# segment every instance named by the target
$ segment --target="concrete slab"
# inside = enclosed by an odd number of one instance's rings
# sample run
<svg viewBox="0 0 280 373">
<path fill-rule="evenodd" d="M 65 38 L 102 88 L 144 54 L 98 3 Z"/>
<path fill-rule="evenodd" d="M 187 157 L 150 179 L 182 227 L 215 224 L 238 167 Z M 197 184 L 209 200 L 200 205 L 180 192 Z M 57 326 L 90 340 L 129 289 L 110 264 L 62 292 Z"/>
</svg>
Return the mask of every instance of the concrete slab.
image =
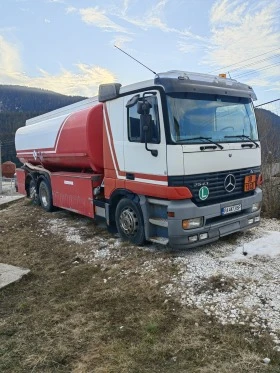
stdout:
<svg viewBox="0 0 280 373">
<path fill-rule="evenodd" d="M 30 272 L 30 270 L 14 266 L 1 263 L 0 264 L 0 289 L 12 283 L 21 279 L 22 277 Z"/>
<path fill-rule="evenodd" d="M 0 195 L 0 205 L 8 204 L 9 203 L 16 200 L 24 198 L 26 196 L 19 194 L 15 195 Z"/>
<path fill-rule="evenodd" d="M 0 195 L 0 205 L 5 205 L 18 199 L 24 198 L 25 196 L 20 194 L 16 192 L 14 179 L 4 179 L 2 182 L 2 192 Z M 0 182 L 1 184 L 1 179 Z"/>
</svg>

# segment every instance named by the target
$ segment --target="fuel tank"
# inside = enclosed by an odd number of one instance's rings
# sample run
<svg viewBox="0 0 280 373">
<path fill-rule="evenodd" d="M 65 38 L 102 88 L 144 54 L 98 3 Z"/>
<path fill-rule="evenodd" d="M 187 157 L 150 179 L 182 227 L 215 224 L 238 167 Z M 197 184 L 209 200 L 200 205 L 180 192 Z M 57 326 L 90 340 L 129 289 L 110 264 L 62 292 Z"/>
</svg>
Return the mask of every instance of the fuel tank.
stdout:
<svg viewBox="0 0 280 373">
<path fill-rule="evenodd" d="M 31 119 L 26 122 L 26 126 L 19 128 L 16 133 L 15 140 L 17 156 L 22 163 L 28 162 L 34 165 L 41 165 L 45 168 L 51 171 L 72 170 L 91 170 L 98 173 L 103 173 L 103 104 L 99 103 L 97 99 L 88 99 Z"/>
</svg>

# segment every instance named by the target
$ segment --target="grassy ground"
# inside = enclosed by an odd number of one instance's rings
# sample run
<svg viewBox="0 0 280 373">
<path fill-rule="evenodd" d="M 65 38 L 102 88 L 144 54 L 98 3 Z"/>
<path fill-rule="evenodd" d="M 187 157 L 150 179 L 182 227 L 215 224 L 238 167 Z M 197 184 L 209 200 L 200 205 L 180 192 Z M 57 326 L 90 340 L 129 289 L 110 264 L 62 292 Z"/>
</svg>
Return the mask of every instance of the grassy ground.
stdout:
<svg viewBox="0 0 280 373">
<path fill-rule="evenodd" d="M 108 243 L 113 239 L 111 235 L 94 224 L 89 220 L 85 220 L 86 243 L 82 245 L 67 242 L 62 236 L 50 233 L 45 223 L 50 217 L 67 219 L 69 227 L 76 224 L 78 217 L 69 213 L 56 212 L 49 215 L 25 200 L 18 202 L 0 211 L 0 262 L 31 268 L 31 273 L 20 281 L 0 290 L 0 372 L 58 372 L 133 373 L 152 372 L 173 373 L 190 372 L 213 373 L 280 372 L 280 359 L 274 350 L 269 336 L 256 340 L 245 326 L 222 326 L 195 309 L 184 308 L 163 293 L 162 288 L 176 272 L 177 267 L 163 265 L 141 274 L 138 270 L 147 262 L 159 257 L 172 256 L 159 251 L 140 250 L 123 243 L 119 249 L 123 255 L 100 263 L 96 261 L 89 263 L 84 259 L 89 251 L 94 249 L 94 238 L 104 236 Z M 272 362 L 267 366 L 261 361 L 268 355 Z"/>
</svg>

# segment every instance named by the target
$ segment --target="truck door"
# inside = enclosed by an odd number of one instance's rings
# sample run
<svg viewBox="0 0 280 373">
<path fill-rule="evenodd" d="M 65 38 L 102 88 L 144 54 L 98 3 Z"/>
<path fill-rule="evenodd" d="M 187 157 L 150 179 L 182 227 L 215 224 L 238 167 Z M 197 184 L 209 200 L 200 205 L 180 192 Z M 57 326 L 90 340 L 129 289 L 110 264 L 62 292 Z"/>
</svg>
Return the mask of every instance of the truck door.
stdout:
<svg viewBox="0 0 280 373">
<path fill-rule="evenodd" d="M 124 97 L 124 116 L 126 123 L 124 130 L 124 160 L 126 179 L 153 184 L 162 185 L 167 185 L 167 172 L 166 149 L 166 143 L 163 119 L 161 99 L 158 91 L 147 91 L 136 94 L 132 94 Z M 140 118 L 137 108 L 138 103 L 137 98 L 143 98 L 144 93 L 150 105 L 150 117 L 149 140 L 147 145 L 148 151 L 145 147 L 145 141 L 143 141 L 143 135 L 141 135 Z M 157 150 L 157 155 L 153 154 L 150 150 Z"/>
</svg>

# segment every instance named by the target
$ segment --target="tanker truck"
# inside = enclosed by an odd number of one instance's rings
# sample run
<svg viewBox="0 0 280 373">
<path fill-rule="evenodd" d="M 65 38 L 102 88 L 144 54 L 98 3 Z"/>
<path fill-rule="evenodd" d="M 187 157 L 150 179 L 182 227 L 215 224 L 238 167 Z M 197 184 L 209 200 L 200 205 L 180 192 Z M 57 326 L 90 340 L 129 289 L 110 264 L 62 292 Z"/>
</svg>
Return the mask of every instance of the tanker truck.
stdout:
<svg viewBox="0 0 280 373">
<path fill-rule="evenodd" d="M 207 244 L 229 234 L 259 225 L 262 194 L 260 187 L 262 178 L 260 172 L 261 158 L 260 145 L 252 100 L 257 99 L 252 87 L 227 77 L 179 71 L 155 74 L 153 79 L 126 86 L 116 83 L 100 85 L 98 96 L 27 120 L 25 126 L 17 130 L 15 139 L 17 156 L 24 166 L 17 170 L 18 191 L 41 205 L 44 210 L 50 211 L 55 207 L 69 210 L 93 218 L 104 218 L 109 228 L 116 228 L 121 238 L 138 245 L 150 241 L 181 249 Z"/>
</svg>

